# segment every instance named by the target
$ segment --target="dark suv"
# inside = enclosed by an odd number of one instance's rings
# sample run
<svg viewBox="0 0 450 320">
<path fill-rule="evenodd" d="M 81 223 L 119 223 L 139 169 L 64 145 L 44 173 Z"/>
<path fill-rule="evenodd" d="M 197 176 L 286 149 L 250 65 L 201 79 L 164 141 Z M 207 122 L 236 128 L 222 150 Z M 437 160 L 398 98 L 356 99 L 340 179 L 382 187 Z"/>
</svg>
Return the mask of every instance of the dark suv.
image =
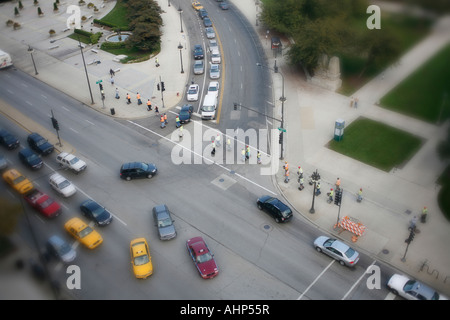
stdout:
<svg viewBox="0 0 450 320">
<path fill-rule="evenodd" d="M 28 136 L 27 141 L 30 147 L 38 153 L 44 155 L 48 155 L 52 153 L 54 149 L 54 146 L 50 143 L 38 133 L 32 133 Z"/>
<path fill-rule="evenodd" d="M 0 143 L 10 150 L 17 148 L 20 144 L 18 138 L 13 135 L 6 130 L 5 129 L 1 129 L 0 132 Z"/>
<path fill-rule="evenodd" d="M 132 179 L 139 178 L 151 178 L 156 174 L 157 170 L 156 166 L 154 164 L 139 162 L 129 162 L 131 163 L 127 163 L 123 164 L 120 170 L 120 178 L 124 179 L 128 181 Z"/>
<path fill-rule="evenodd" d="M 267 195 L 261 197 L 257 199 L 257 205 L 259 209 L 265 211 L 274 218 L 277 223 L 290 221 L 293 216 L 292 211 L 289 207 L 278 199 Z"/>
<path fill-rule="evenodd" d="M 204 57 L 204 53 L 203 49 L 201 45 L 195 45 L 194 48 L 194 59 L 199 60 L 199 59 L 203 59 Z"/>
<path fill-rule="evenodd" d="M 29 148 L 25 148 L 18 152 L 19 159 L 22 161 L 23 165 L 24 164 L 30 168 L 35 170 L 39 169 L 43 166 L 43 162 L 39 155 L 38 155 L 30 149 Z"/>
</svg>

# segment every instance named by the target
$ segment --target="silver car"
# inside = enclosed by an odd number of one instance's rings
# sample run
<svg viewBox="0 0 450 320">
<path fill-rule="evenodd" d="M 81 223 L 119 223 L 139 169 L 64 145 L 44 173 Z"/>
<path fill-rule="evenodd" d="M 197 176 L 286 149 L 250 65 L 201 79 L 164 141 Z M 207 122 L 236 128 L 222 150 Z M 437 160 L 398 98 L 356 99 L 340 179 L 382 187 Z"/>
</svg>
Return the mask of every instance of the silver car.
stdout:
<svg viewBox="0 0 450 320">
<path fill-rule="evenodd" d="M 62 262 L 67 264 L 73 261 L 76 257 L 76 251 L 65 241 L 60 237 L 56 235 L 52 235 L 48 240 L 46 246 L 47 251 L 50 255 L 55 257 L 61 260 Z"/>
<path fill-rule="evenodd" d="M 209 49 L 211 52 L 215 50 L 219 50 L 219 49 L 218 45 L 217 40 L 213 39 L 209 41 Z"/>
<path fill-rule="evenodd" d="M 399 274 L 394 274 L 389 280 L 387 284 L 389 288 L 394 294 L 399 295 L 404 298 L 410 300 L 448 300 L 447 297 L 440 294 L 430 287 L 418 281 Z"/>
<path fill-rule="evenodd" d="M 206 28 L 205 29 L 206 36 L 208 39 L 212 39 L 215 38 L 215 33 L 213 28 L 212 27 L 208 27 Z"/>
<path fill-rule="evenodd" d="M 218 64 L 212 64 L 210 70 L 210 78 L 212 79 L 216 79 L 220 78 L 220 68 Z"/>
<path fill-rule="evenodd" d="M 172 239 L 176 237 L 176 232 L 170 212 L 167 206 L 165 204 L 161 205 L 158 205 L 153 208 L 153 215 L 156 227 L 157 227 L 160 239 L 163 240 L 168 240 Z"/>
<path fill-rule="evenodd" d="M 318 252 L 322 252 L 330 256 L 338 261 L 342 265 L 350 266 L 351 267 L 355 265 L 359 260 L 359 253 L 350 247 L 346 244 L 336 239 L 330 238 L 326 236 L 319 236 L 314 242 L 314 246 Z"/>
<path fill-rule="evenodd" d="M 203 74 L 204 72 L 204 64 L 203 60 L 195 60 L 194 65 L 194 74 Z"/>
</svg>

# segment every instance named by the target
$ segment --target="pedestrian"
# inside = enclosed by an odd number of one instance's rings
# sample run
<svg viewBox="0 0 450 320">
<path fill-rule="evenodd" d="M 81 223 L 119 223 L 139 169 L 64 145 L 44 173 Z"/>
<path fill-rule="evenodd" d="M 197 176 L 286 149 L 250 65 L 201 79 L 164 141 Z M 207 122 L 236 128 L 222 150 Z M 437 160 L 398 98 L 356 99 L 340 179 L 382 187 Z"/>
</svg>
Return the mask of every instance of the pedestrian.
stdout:
<svg viewBox="0 0 450 320">
<path fill-rule="evenodd" d="M 231 151 L 231 141 L 228 137 L 227 141 L 226 145 L 227 143 L 227 151 Z"/>
<path fill-rule="evenodd" d="M 285 161 L 285 164 L 283 166 L 284 170 L 287 171 L 289 170 L 289 165 L 287 161 Z"/>
<path fill-rule="evenodd" d="M 155 62 L 156 67 L 159 67 L 160 66 L 158 58 L 157 59 L 156 57 Z"/>
<path fill-rule="evenodd" d="M 155 114 L 158 115 L 159 115 L 159 111 L 158 106 L 155 105 Z"/>
<path fill-rule="evenodd" d="M 117 87 L 116 89 L 115 98 L 118 99 L 120 99 L 119 91 Z"/>
<path fill-rule="evenodd" d="M 129 93 L 127 93 L 127 104 L 131 104 L 131 95 L 130 97 Z"/>
<path fill-rule="evenodd" d="M 260 164 L 261 164 L 261 154 L 258 149 L 257 154 L 257 163 Z"/>
<path fill-rule="evenodd" d="M 339 191 L 340 187 L 341 182 L 339 177 L 338 177 L 335 184 L 336 188 L 337 191 L 338 189 Z"/>
<path fill-rule="evenodd" d="M 215 142 L 216 140 L 216 146 L 219 147 L 221 146 L 221 142 L 219 141 L 221 141 L 220 134 L 217 134 L 216 138 Z"/>
<path fill-rule="evenodd" d="M 321 186 L 319 181 L 316 185 L 316 194 L 314 195 L 319 196 L 321 193 L 321 189 L 320 191 Z"/>
<path fill-rule="evenodd" d="M 289 170 L 285 170 L 285 178 L 284 182 L 287 183 L 289 182 Z"/>
<path fill-rule="evenodd" d="M 411 219 L 410 224 L 408 230 L 413 231 L 415 231 L 416 230 L 417 216 L 415 216 Z"/>
<path fill-rule="evenodd" d="M 160 117 L 160 122 L 161 128 L 165 128 L 165 124 L 164 117 L 162 114 Z"/>
<path fill-rule="evenodd" d="M 147 110 L 150 111 L 152 110 L 152 105 L 150 100 L 148 98 L 147 105 Z"/>
<path fill-rule="evenodd" d="M 246 159 L 249 159 L 251 155 L 250 152 L 250 148 L 247 144 L 246 149 Z"/>
<path fill-rule="evenodd" d="M 298 166 L 297 174 L 298 174 L 300 180 L 300 177 L 303 177 L 303 170 L 301 166 Z"/>
<path fill-rule="evenodd" d="M 110 69 L 110 73 L 111 77 L 115 76 L 115 73 L 113 69 Z"/>
<path fill-rule="evenodd" d="M 355 98 L 354 103 L 354 107 L 356 110 L 358 103 L 359 99 L 357 98 Z"/>
<path fill-rule="evenodd" d="M 180 119 L 178 115 L 176 118 L 176 127 L 179 128 L 181 124 L 180 123 Z"/>
<path fill-rule="evenodd" d="M 212 145 L 211 143 L 212 148 L 211 155 L 214 156 L 216 151 L 215 148 L 216 145 L 214 140 L 212 140 Z"/>
<path fill-rule="evenodd" d="M 355 98 L 351 97 L 350 104 L 350 108 L 352 108 L 354 104 L 354 99 Z"/>
<path fill-rule="evenodd" d="M 300 191 L 304 189 L 304 180 L 302 176 L 300 179 L 299 177 L 299 186 L 298 188 Z"/>
<path fill-rule="evenodd" d="M 180 139 L 182 138 L 184 134 L 183 131 L 183 126 L 181 125 L 178 130 L 178 134 Z"/>
<path fill-rule="evenodd" d="M 425 206 L 422 211 L 421 218 L 421 222 L 424 223 L 426 222 L 427 214 L 428 214 L 428 210 L 426 206 Z"/>
<path fill-rule="evenodd" d="M 360 189 L 357 196 L 357 202 L 361 202 L 362 200 L 362 188 L 360 188 Z"/>
<path fill-rule="evenodd" d="M 331 187 L 329 194 L 328 192 L 329 200 L 328 198 L 328 203 L 331 203 L 333 201 L 333 197 L 334 193 L 333 189 Z"/>
<path fill-rule="evenodd" d="M 140 94 L 137 92 L 137 101 L 138 105 L 141 105 L 142 103 Z"/>
<path fill-rule="evenodd" d="M 114 78 L 115 77 L 111 76 L 110 81 L 111 85 L 114 85 Z"/>
<path fill-rule="evenodd" d="M 242 156 L 242 160 L 245 164 L 246 159 L 246 155 L 245 148 L 242 148 L 241 154 Z"/>
<path fill-rule="evenodd" d="M 165 124 L 168 124 L 168 121 L 166 113 L 165 112 L 163 118 L 164 116 L 164 120 Z"/>
</svg>

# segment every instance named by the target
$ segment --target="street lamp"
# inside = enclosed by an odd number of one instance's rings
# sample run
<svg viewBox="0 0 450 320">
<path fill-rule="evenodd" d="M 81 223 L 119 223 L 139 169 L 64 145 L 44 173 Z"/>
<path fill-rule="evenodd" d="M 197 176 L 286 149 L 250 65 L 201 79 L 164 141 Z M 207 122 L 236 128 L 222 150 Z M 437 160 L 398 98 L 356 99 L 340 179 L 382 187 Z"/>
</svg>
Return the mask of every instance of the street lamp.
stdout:
<svg viewBox="0 0 450 320">
<path fill-rule="evenodd" d="M 183 9 L 182 11 L 181 6 L 178 10 L 180 15 L 180 21 L 181 31 L 179 32 L 183 33 L 182 20 L 182 15 Z"/>
<path fill-rule="evenodd" d="M 32 60 L 33 65 L 35 70 L 35 75 L 39 75 L 38 74 L 35 63 L 33 55 L 34 50 L 30 45 L 28 48 L 28 52 L 30 53 Z"/>
<path fill-rule="evenodd" d="M 276 61 L 275 59 L 275 64 L 273 69 L 260 63 L 256 63 L 257 66 L 266 68 L 273 71 L 274 73 L 278 73 L 281 75 L 282 79 L 282 95 L 279 100 L 282 102 L 281 119 L 281 131 L 280 136 L 281 134 L 280 143 L 281 148 L 280 153 L 280 160 L 284 160 L 283 151 L 284 147 L 283 140 L 283 136 L 282 134 L 284 130 L 284 101 L 286 101 L 284 86 L 284 77 L 282 73 L 278 72 L 278 68 L 276 65 Z"/>
<path fill-rule="evenodd" d="M 178 48 L 180 51 L 179 50 L 180 54 L 180 58 L 181 68 L 181 73 L 184 73 L 183 66 L 182 57 L 182 53 L 183 45 L 182 47 L 181 43 L 179 43 Z"/>
<path fill-rule="evenodd" d="M 316 171 L 312 173 L 311 180 L 314 184 L 313 195 L 312 201 L 312 205 L 309 212 L 312 214 L 315 213 L 314 204 L 315 197 L 316 193 L 316 183 L 320 182 L 320 173 L 319 175 L 316 168 Z"/>
</svg>

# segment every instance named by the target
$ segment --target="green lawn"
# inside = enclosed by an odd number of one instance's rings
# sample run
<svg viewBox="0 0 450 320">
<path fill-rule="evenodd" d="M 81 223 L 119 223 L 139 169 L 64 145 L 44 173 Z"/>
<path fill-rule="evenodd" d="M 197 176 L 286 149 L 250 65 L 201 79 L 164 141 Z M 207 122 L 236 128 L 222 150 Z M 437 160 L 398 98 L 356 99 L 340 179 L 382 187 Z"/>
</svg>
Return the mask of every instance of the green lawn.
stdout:
<svg viewBox="0 0 450 320">
<path fill-rule="evenodd" d="M 105 16 L 101 19 L 103 21 L 119 27 L 122 31 L 126 31 L 129 30 L 128 24 L 129 22 L 127 18 L 127 7 L 125 2 L 123 1 L 117 1 L 115 7 Z"/>
<path fill-rule="evenodd" d="M 406 132 L 366 118 L 360 118 L 351 123 L 344 131 L 343 139 L 340 141 L 331 140 L 328 145 L 330 149 L 367 164 L 388 172 L 395 167 L 400 167 L 418 151 L 422 144 L 421 139 Z"/>
<path fill-rule="evenodd" d="M 448 45 L 421 67 L 380 100 L 382 106 L 391 110 L 412 116 L 432 123 L 436 123 L 446 119 L 450 118 L 450 45 Z"/>
</svg>

